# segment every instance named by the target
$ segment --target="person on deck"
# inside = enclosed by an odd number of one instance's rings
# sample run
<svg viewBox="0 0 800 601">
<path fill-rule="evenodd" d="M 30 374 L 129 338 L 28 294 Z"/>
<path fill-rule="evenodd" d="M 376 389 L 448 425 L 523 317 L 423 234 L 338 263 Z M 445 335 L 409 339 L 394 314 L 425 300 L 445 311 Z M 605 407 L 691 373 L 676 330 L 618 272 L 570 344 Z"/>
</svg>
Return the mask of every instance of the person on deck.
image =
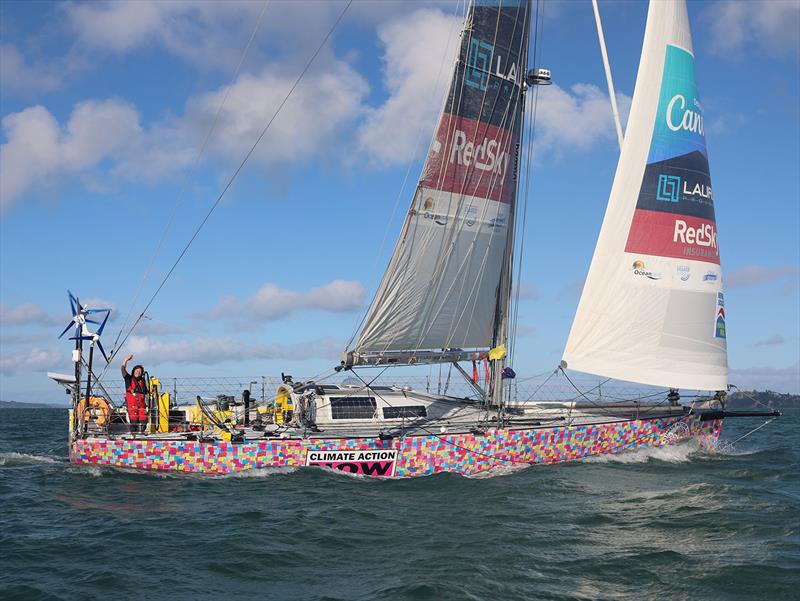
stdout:
<svg viewBox="0 0 800 601">
<path fill-rule="evenodd" d="M 142 365 L 135 365 L 130 375 L 127 371 L 127 365 L 134 355 L 128 355 L 123 362 L 121 366 L 121 372 L 125 382 L 125 397 L 130 426 L 130 433 L 142 433 L 145 429 L 147 418 L 147 407 L 146 403 L 147 385 L 144 376 L 144 369 Z"/>
</svg>

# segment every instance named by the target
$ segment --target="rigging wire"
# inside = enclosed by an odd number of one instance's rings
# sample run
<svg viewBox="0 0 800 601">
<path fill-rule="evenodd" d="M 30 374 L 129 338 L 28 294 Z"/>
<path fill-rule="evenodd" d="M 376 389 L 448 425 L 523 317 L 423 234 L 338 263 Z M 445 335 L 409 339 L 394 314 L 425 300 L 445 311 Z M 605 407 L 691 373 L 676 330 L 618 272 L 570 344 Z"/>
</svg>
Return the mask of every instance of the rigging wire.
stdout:
<svg viewBox="0 0 800 601">
<path fill-rule="evenodd" d="M 536 85 L 534 89 L 534 98 L 532 103 L 531 118 L 528 124 L 529 135 L 527 139 L 525 175 L 525 185 L 523 197 L 522 223 L 520 229 L 520 238 L 518 256 L 517 279 L 511 328 L 511 335 L 509 339 L 509 363 L 513 360 L 518 326 L 519 303 L 524 253 L 524 246 L 526 229 L 530 180 L 532 176 L 532 170 L 533 154 L 535 138 L 539 91 L 540 86 Z M 534 30 L 533 59 L 534 67 L 538 64 L 540 58 L 543 34 L 544 10 L 541 0 L 537 0 L 534 16 Z"/>
<path fill-rule="evenodd" d="M 169 270 L 166 274 L 140 314 L 116 349 L 112 353 L 109 359 L 109 364 L 123 347 L 126 341 L 143 318 L 146 312 L 162 289 L 225 195 L 285 105 L 288 100 L 335 30 L 354 1 L 349 0 L 324 38 L 308 61 L 275 111 L 222 190 Z"/>
<path fill-rule="evenodd" d="M 236 81 L 253 42 L 260 28 L 265 12 L 270 0 L 264 0 L 262 8 L 250 37 L 241 55 L 238 63 L 231 78 L 231 83 L 227 86 L 222 99 L 216 110 L 212 124 L 203 141 L 185 178 L 166 224 L 163 229 L 155 250 L 143 275 L 129 307 L 128 311 L 112 346 L 116 348 L 122 334 L 128 326 L 134 310 L 146 282 L 149 278 L 156 260 L 159 255 L 178 210 L 182 203 L 196 172 L 200 160 L 204 154 L 211 137 L 218 124 L 222 110 L 226 103 L 233 85 Z M 101 379 L 108 367 L 107 363 L 99 375 Z"/>
</svg>

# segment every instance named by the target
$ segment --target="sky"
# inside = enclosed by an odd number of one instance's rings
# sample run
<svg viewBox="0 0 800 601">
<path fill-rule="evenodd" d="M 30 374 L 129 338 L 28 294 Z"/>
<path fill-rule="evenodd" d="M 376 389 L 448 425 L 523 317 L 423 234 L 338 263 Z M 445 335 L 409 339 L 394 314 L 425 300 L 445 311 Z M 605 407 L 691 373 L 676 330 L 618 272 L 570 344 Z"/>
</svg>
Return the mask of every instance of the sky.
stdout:
<svg viewBox="0 0 800 601">
<path fill-rule="evenodd" d="M 143 308 L 346 5 L 340 0 L 37 2 L 5 0 L 0 4 L 0 400 L 56 402 L 64 395 L 44 374 L 70 370 L 70 341 L 56 339 L 69 319 L 67 288 L 92 306 L 113 309 L 103 340 L 108 349 Z M 364 313 L 388 261 L 436 123 L 463 14 L 463 2 L 354 1 L 123 348 L 158 376 L 247 376 L 319 373 L 335 365 Z M 800 3 L 795 0 L 737 1 L 689 1 L 699 91 L 704 100 L 707 139 L 726 292 L 730 381 L 740 387 L 800 393 Z M 522 269 L 518 335 L 513 367 L 522 376 L 544 373 L 559 363 L 600 226 L 619 155 L 590 1 L 543 0 L 539 64 L 552 70 L 554 85 L 540 89 Z M 619 104 L 625 117 L 633 92 L 646 16 L 645 2 L 601 0 L 600 5 Z M 117 378 L 119 357 L 108 371 Z"/>
</svg>

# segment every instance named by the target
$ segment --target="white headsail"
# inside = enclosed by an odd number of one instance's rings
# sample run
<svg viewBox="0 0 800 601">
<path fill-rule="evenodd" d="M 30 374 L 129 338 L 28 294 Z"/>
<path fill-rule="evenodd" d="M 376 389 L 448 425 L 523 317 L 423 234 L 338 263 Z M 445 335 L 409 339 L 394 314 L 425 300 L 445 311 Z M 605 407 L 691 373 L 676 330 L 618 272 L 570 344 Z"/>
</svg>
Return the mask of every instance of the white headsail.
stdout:
<svg viewBox="0 0 800 601">
<path fill-rule="evenodd" d="M 704 130 L 703 107 L 695 85 L 694 58 L 685 0 L 655 0 L 650 3 L 640 65 L 625 139 L 598 242 L 563 357 L 570 369 L 633 382 L 686 389 L 725 390 L 728 383 L 725 312 L 719 249 Z"/>
<path fill-rule="evenodd" d="M 463 355 L 444 354 L 444 349 L 488 349 L 495 341 L 499 312 L 506 310 L 510 255 L 517 184 L 517 160 L 521 129 L 529 29 L 529 0 L 476 0 L 469 8 L 451 86 L 426 163 L 389 266 L 366 317 L 358 341 L 345 360 L 350 364 L 395 361 L 405 363 L 420 360 L 448 360 Z"/>
</svg>

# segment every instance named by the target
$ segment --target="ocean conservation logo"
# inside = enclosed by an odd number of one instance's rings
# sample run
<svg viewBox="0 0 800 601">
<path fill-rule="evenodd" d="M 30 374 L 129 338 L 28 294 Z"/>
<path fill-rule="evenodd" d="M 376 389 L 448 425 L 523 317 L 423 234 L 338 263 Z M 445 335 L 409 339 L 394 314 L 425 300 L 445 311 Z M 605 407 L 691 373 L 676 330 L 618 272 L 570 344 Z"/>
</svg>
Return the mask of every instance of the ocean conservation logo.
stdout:
<svg viewBox="0 0 800 601">
<path fill-rule="evenodd" d="M 662 274 L 648 270 L 646 268 L 644 261 L 640 260 L 635 260 L 632 265 L 633 272 L 635 275 L 645 277 L 652 280 L 658 280 L 662 279 Z"/>
</svg>

